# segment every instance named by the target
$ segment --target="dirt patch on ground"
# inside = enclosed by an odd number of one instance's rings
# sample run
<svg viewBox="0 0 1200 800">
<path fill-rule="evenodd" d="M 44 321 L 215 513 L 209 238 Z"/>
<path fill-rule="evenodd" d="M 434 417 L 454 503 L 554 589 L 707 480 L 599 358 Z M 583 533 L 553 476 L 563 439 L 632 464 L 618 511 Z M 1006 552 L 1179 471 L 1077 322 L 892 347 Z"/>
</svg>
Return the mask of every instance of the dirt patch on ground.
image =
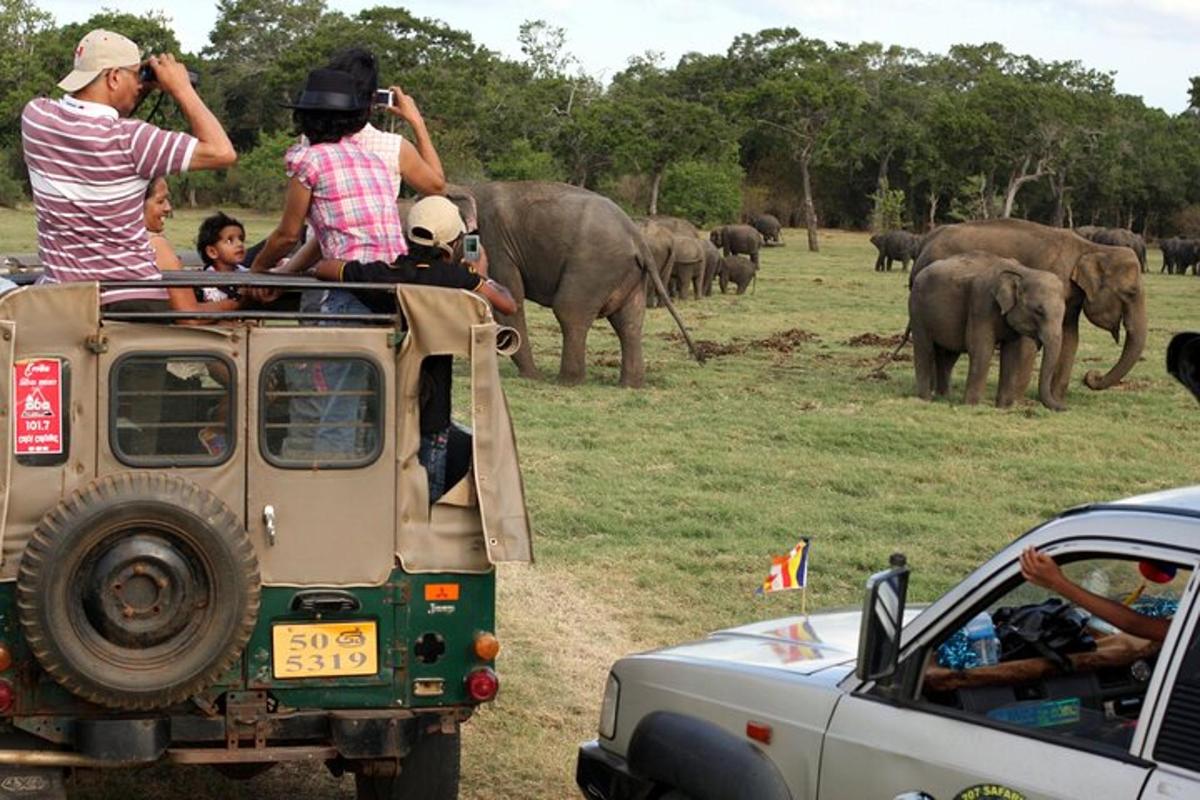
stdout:
<svg viewBox="0 0 1200 800">
<path fill-rule="evenodd" d="M 701 339 L 695 341 L 697 350 L 706 358 L 742 354 L 752 350 L 763 350 L 777 353 L 788 354 L 802 344 L 820 341 L 820 337 L 815 333 L 798 328 L 794 328 L 775 333 L 765 338 L 747 341 L 736 339 L 729 342 L 721 342 Z M 677 331 L 660 335 L 668 340 L 677 342 L 682 341 L 682 336 Z"/>
<path fill-rule="evenodd" d="M 1124 392 L 1131 391 L 1139 391 L 1147 389 L 1155 385 L 1154 381 L 1147 379 L 1134 379 L 1132 380 L 1125 380 L 1111 387 L 1112 390 Z"/>
<path fill-rule="evenodd" d="M 852 337 L 845 342 L 848 346 L 855 347 L 878 347 L 883 346 L 895 348 L 904 339 L 903 334 L 885 335 L 870 332 L 866 332 Z"/>
</svg>

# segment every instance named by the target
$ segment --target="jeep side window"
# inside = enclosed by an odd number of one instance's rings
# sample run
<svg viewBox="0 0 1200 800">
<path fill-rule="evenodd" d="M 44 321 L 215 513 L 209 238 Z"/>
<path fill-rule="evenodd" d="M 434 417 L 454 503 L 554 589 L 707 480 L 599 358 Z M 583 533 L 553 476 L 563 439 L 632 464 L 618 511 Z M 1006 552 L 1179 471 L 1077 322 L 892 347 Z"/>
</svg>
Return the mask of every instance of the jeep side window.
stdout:
<svg viewBox="0 0 1200 800">
<path fill-rule="evenodd" d="M 1161 645 L 1124 633 L 1060 599 L 1052 592 L 1022 581 L 985 609 L 997 636 L 994 664 L 979 663 L 989 656 L 986 646 L 972 637 L 972 629 L 987 631 L 982 616 L 950 632 L 933 650 L 924 676 L 920 701 L 1046 735 L 1078 739 L 1127 753 Z M 1157 584 L 1145 579 L 1139 571 L 1139 562 L 1105 556 L 1073 561 L 1062 565 L 1066 577 L 1095 593 L 1128 604 L 1144 614 L 1172 616 L 1191 573 L 1180 567 L 1169 581 Z"/>
<path fill-rule="evenodd" d="M 260 401 L 260 446 L 265 459 L 276 467 L 292 469 L 363 467 L 375 461 L 383 447 L 383 398 L 381 372 L 378 366 L 368 359 L 353 357 L 306 357 L 271 360 L 264 368 Z"/>
<path fill-rule="evenodd" d="M 109 438 L 114 454 L 124 464 L 136 467 L 167 466 L 203 466 L 223 463 L 233 451 L 236 426 L 234 395 L 235 367 L 231 362 L 217 355 L 147 355 L 124 357 L 114 365 L 110 375 Z"/>
</svg>

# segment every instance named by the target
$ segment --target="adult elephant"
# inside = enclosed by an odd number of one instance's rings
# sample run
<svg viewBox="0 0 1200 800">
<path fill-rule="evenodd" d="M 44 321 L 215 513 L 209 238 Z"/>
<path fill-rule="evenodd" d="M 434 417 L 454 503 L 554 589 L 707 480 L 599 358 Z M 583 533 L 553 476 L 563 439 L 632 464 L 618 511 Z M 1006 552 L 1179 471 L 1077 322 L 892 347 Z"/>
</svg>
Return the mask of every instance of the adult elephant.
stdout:
<svg viewBox="0 0 1200 800">
<path fill-rule="evenodd" d="M 655 270 L 664 286 L 669 286 L 670 278 L 674 268 L 676 235 L 671 228 L 649 218 L 643 218 L 635 223 L 648 249 Z M 645 306 L 654 308 L 659 302 L 659 297 L 654 284 L 647 282 L 645 289 L 646 297 Z"/>
<path fill-rule="evenodd" d="M 700 238 L 700 229 L 688 220 L 679 217 L 664 215 L 653 215 L 647 218 L 647 219 L 667 228 L 677 235 L 682 236 L 689 236 L 693 238 Z"/>
<path fill-rule="evenodd" d="M 1078 345 L 1078 326 L 1080 311 L 1094 324 L 1110 332 L 1119 342 L 1119 328 L 1124 323 L 1126 335 L 1121 357 L 1105 375 L 1089 370 L 1083 381 L 1091 389 L 1102 390 L 1119 383 L 1136 364 L 1145 347 L 1148 326 L 1144 288 L 1138 259 L 1129 249 L 1093 243 L 1067 230 L 1016 219 L 996 219 L 943 226 L 927 236 L 912 272 L 910 282 L 930 263 L 958 254 L 978 250 L 1013 259 L 1030 268 L 1056 273 L 1062 283 L 1066 306 L 1061 350 L 1052 385 L 1054 397 L 1061 402 L 1065 397 Z M 1022 388 L 1028 384 L 1032 369 L 1033 349 L 1027 346 L 1024 356 Z"/>
<path fill-rule="evenodd" d="M 688 299 L 689 293 L 698 300 L 702 295 L 706 256 L 702 240 L 691 236 L 675 235 L 673 239 L 673 265 L 667 286 L 670 293 L 683 299 Z"/>
<path fill-rule="evenodd" d="M 763 237 L 761 233 L 751 226 L 742 224 L 718 226 L 710 232 L 710 240 L 717 247 L 721 249 L 724 256 L 743 254 L 749 256 L 757 268 L 759 261 L 759 252 L 763 244 Z"/>
<path fill-rule="evenodd" d="M 751 221 L 751 225 L 762 234 L 765 243 L 770 244 L 778 245 L 782 244 L 782 236 L 781 234 L 782 226 L 779 219 L 774 215 L 767 213 L 763 213 L 754 216 Z"/>
<path fill-rule="evenodd" d="M 701 359 L 685 326 L 670 302 L 651 255 L 637 227 L 614 202 L 598 194 L 566 184 L 532 181 L 483 183 L 468 187 L 451 187 L 448 192 L 468 220 L 475 219 L 488 257 L 490 275 L 510 290 L 519 307 L 513 316 L 498 315 L 501 321 L 514 327 L 521 335 L 521 345 L 513 357 L 522 377 L 538 377 L 523 307 L 526 299 L 551 308 L 560 325 L 563 341 L 559 380 L 567 384 L 579 384 L 586 375 L 586 337 L 594 320 L 606 317 L 619 338 L 622 355 L 620 384 L 639 388 L 644 382 L 642 332 L 645 310 L 644 283 L 649 280 L 677 323 L 694 357 Z"/>
<path fill-rule="evenodd" d="M 1148 272 L 1145 240 L 1139 235 L 1129 230 L 1121 228 L 1106 228 L 1090 226 L 1083 226 L 1075 231 L 1094 243 L 1127 247 L 1133 251 L 1137 257 L 1142 272 Z"/>
</svg>

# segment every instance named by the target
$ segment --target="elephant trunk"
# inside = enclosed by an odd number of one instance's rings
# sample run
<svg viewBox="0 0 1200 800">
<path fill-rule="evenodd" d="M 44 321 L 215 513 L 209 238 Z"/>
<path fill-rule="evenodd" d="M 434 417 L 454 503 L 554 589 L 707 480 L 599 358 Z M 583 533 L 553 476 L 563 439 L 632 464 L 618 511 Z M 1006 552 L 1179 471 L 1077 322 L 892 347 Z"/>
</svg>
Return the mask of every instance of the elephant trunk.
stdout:
<svg viewBox="0 0 1200 800">
<path fill-rule="evenodd" d="M 1097 371 L 1089 371 L 1084 378 L 1085 385 L 1094 390 L 1102 390 L 1114 386 L 1124 378 L 1140 359 L 1146 343 L 1148 331 L 1148 324 L 1144 293 L 1140 294 L 1128 307 L 1123 318 L 1126 335 L 1125 343 L 1119 360 L 1107 373 L 1102 375 Z"/>
<path fill-rule="evenodd" d="M 1043 351 L 1039 377 L 1038 396 L 1043 405 L 1052 410 L 1059 411 L 1065 410 L 1065 405 L 1059 400 L 1055 398 L 1052 387 L 1055 370 L 1061 352 L 1062 332 L 1060 325 L 1051 325 L 1048 330 L 1043 330 L 1040 335 Z"/>
</svg>

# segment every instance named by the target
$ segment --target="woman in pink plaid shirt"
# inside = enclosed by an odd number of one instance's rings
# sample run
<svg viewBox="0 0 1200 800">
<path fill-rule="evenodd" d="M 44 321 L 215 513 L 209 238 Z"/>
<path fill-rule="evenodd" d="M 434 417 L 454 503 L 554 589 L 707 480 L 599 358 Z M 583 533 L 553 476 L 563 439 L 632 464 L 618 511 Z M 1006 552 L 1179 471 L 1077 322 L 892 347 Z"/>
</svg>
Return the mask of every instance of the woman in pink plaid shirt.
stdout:
<svg viewBox="0 0 1200 800">
<path fill-rule="evenodd" d="M 407 251 L 396 204 L 394 185 L 389 165 L 355 141 L 354 136 L 366 125 L 371 103 L 358 92 L 352 75 L 338 70 L 320 69 L 310 71 L 305 88 L 293 107 L 295 120 L 306 141 L 289 148 L 285 160 L 289 180 L 282 219 L 250 267 L 255 272 L 267 271 L 294 248 L 307 220 L 325 258 L 390 262 Z M 370 313 L 353 294 L 342 290 L 321 291 L 318 305 L 324 314 Z M 316 297 L 304 299 L 301 305 L 312 308 Z"/>
</svg>

